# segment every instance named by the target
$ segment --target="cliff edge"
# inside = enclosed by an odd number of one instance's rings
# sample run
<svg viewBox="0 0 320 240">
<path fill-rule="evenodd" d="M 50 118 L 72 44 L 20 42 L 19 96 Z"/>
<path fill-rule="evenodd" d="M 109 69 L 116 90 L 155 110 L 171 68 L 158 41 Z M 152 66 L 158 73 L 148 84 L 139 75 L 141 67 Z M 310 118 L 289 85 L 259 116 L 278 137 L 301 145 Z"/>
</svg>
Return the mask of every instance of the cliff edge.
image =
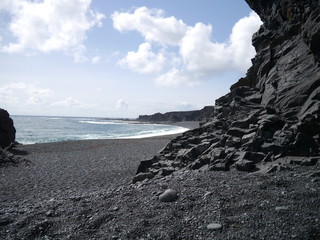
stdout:
<svg viewBox="0 0 320 240">
<path fill-rule="evenodd" d="M 193 121 L 206 121 L 214 116 L 214 106 L 205 106 L 204 108 L 200 110 L 188 111 L 179 111 L 163 113 L 158 113 L 151 115 L 140 115 L 137 120 L 139 121 L 156 122 L 172 122 Z"/>
<path fill-rule="evenodd" d="M 310 165 L 316 164 L 319 160 L 320 132 L 320 17 L 320 0 L 262 0 L 256 1 L 246 0 L 250 7 L 258 13 L 263 22 L 258 32 L 253 35 L 252 41 L 257 53 L 246 76 L 231 86 L 230 93 L 216 100 L 214 116 L 200 128 L 189 131 L 173 140 L 158 154 L 151 159 L 140 162 L 134 182 L 157 176 L 165 176 L 181 169 L 200 169 L 204 171 L 227 171 L 233 168 L 242 171 L 254 171 L 269 172 L 286 169 L 290 169 L 291 164 Z"/>
</svg>

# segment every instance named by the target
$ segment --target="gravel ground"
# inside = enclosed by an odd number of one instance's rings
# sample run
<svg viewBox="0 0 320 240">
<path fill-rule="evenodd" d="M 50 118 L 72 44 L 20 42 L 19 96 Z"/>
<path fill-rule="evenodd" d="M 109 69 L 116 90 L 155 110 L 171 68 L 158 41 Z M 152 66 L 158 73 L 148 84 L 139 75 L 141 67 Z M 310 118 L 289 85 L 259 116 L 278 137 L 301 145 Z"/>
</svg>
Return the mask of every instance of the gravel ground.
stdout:
<svg viewBox="0 0 320 240">
<path fill-rule="evenodd" d="M 92 191 L 121 185 L 130 182 L 135 172 L 140 161 L 151 157 L 159 151 L 169 141 L 169 137 L 160 137 L 158 138 L 127 140 L 101 140 L 73 141 L 53 143 L 29 145 L 22 145 L 16 148 L 15 152 L 22 155 L 30 161 L 30 164 L 23 164 L 17 167 L 4 168 L 0 168 L 1 187 L 0 188 L 0 201 L 26 200 L 30 200 L 38 198 L 45 199 L 66 194 L 80 194 L 84 191 Z"/>
<path fill-rule="evenodd" d="M 169 141 L 169 137 L 156 138 L 129 140 L 101 140 L 68 142 L 20 146 L 15 150 L 31 161 L 29 165 L 24 164 L 0 168 L 0 239 L 158 239 L 312 239 L 320 239 L 320 164 L 311 167 L 303 166 L 287 166 L 284 171 L 267 174 L 250 174 L 233 170 L 225 172 L 180 171 L 164 178 L 154 179 L 134 184 L 129 184 L 140 160 L 153 156 Z M 159 195 L 169 188 L 178 191 L 178 199 L 173 202 L 159 202 Z"/>
</svg>

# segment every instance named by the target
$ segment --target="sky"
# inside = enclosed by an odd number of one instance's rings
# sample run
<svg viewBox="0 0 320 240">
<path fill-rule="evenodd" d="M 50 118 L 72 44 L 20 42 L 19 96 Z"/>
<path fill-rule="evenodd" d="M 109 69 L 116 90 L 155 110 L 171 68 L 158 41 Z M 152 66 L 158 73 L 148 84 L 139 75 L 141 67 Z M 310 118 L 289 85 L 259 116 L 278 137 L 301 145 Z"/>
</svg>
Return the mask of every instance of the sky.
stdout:
<svg viewBox="0 0 320 240">
<path fill-rule="evenodd" d="M 255 51 L 251 44 L 252 34 L 258 30 L 261 23 L 260 19 L 248 6 L 244 0 L 203 0 L 197 1 L 167 0 L 0 0 L 0 108 L 4 108 L 12 115 L 75 116 L 125 118 L 135 118 L 140 115 L 161 112 L 195 110 L 208 105 L 214 105 L 216 99 L 229 92 L 229 87 L 245 74 L 251 64 L 251 60 L 255 55 Z"/>
</svg>

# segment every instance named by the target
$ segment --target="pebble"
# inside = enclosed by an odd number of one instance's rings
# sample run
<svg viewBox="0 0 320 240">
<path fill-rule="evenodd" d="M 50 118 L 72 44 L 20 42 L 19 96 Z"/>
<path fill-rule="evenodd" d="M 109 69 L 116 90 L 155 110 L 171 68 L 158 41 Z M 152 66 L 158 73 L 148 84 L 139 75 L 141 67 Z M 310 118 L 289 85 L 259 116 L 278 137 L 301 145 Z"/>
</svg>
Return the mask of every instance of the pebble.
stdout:
<svg viewBox="0 0 320 240">
<path fill-rule="evenodd" d="M 162 193 L 159 197 L 159 200 L 162 202 L 171 202 L 175 201 L 178 197 L 178 194 L 176 190 L 170 189 L 168 189 Z"/>
<path fill-rule="evenodd" d="M 275 208 L 276 211 L 281 212 L 289 210 L 289 207 L 285 206 L 279 206 Z"/>
<path fill-rule="evenodd" d="M 207 229 L 212 230 L 220 230 L 222 227 L 222 225 L 218 223 L 212 223 L 207 225 Z"/>
<path fill-rule="evenodd" d="M 54 215 L 54 211 L 52 210 L 50 210 L 46 212 L 46 216 L 49 217 L 53 217 Z"/>
<path fill-rule="evenodd" d="M 204 198 L 205 198 L 213 194 L 212 192 L 208 191 L 204 194 Z"/>
<path fill-rule="evenodd" d="M 113 208 L 113 211 L 118 211 L 120 208 L 116 206 L 116 207 Z"/>
</svg>

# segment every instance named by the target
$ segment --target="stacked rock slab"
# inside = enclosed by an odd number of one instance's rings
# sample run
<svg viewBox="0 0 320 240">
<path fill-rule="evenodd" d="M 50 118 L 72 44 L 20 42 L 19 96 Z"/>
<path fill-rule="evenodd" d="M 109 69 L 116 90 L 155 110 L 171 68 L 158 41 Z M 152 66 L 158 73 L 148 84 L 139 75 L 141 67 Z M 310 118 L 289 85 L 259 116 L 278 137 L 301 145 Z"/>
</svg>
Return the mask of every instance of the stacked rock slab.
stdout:
<svg viewBox="0 0 320 240">
<path fill-rule="evenodd" d="M 14 127 L 13 121 L 10 117 L 8 112 L 5 110 L 0 108 L 0 147 L 3 149 L 7 148 L 12 143 L 15 141 L 15 135 L 16 131 Z"/>
<path fill-rule="evenodd" d="M 250 7 L 258 13 L 264 23 L 253 37 L 253 44 L 257 53 L 252 66 L 248 71 L 245 77 L 230 87 L 231 92 L 216 101 L 214 117 L 197 129 L 192 130 L 174 139 L 159 153 L 151 159 L 142 161 L 138 167 L 136 179 L 141 180 L 155 176 L 164 176 L 180 169 L 198 169 L 216 171 L 226 171 L 233 168 L 243 171 L 253 171 L 264 169 L 269 166 L 268 171 L 281 170 L 284 162 L 295 164 L 315 164 L 319 158 L 320 132 L 320 0 L 246 0 Z"/>
</svg>

